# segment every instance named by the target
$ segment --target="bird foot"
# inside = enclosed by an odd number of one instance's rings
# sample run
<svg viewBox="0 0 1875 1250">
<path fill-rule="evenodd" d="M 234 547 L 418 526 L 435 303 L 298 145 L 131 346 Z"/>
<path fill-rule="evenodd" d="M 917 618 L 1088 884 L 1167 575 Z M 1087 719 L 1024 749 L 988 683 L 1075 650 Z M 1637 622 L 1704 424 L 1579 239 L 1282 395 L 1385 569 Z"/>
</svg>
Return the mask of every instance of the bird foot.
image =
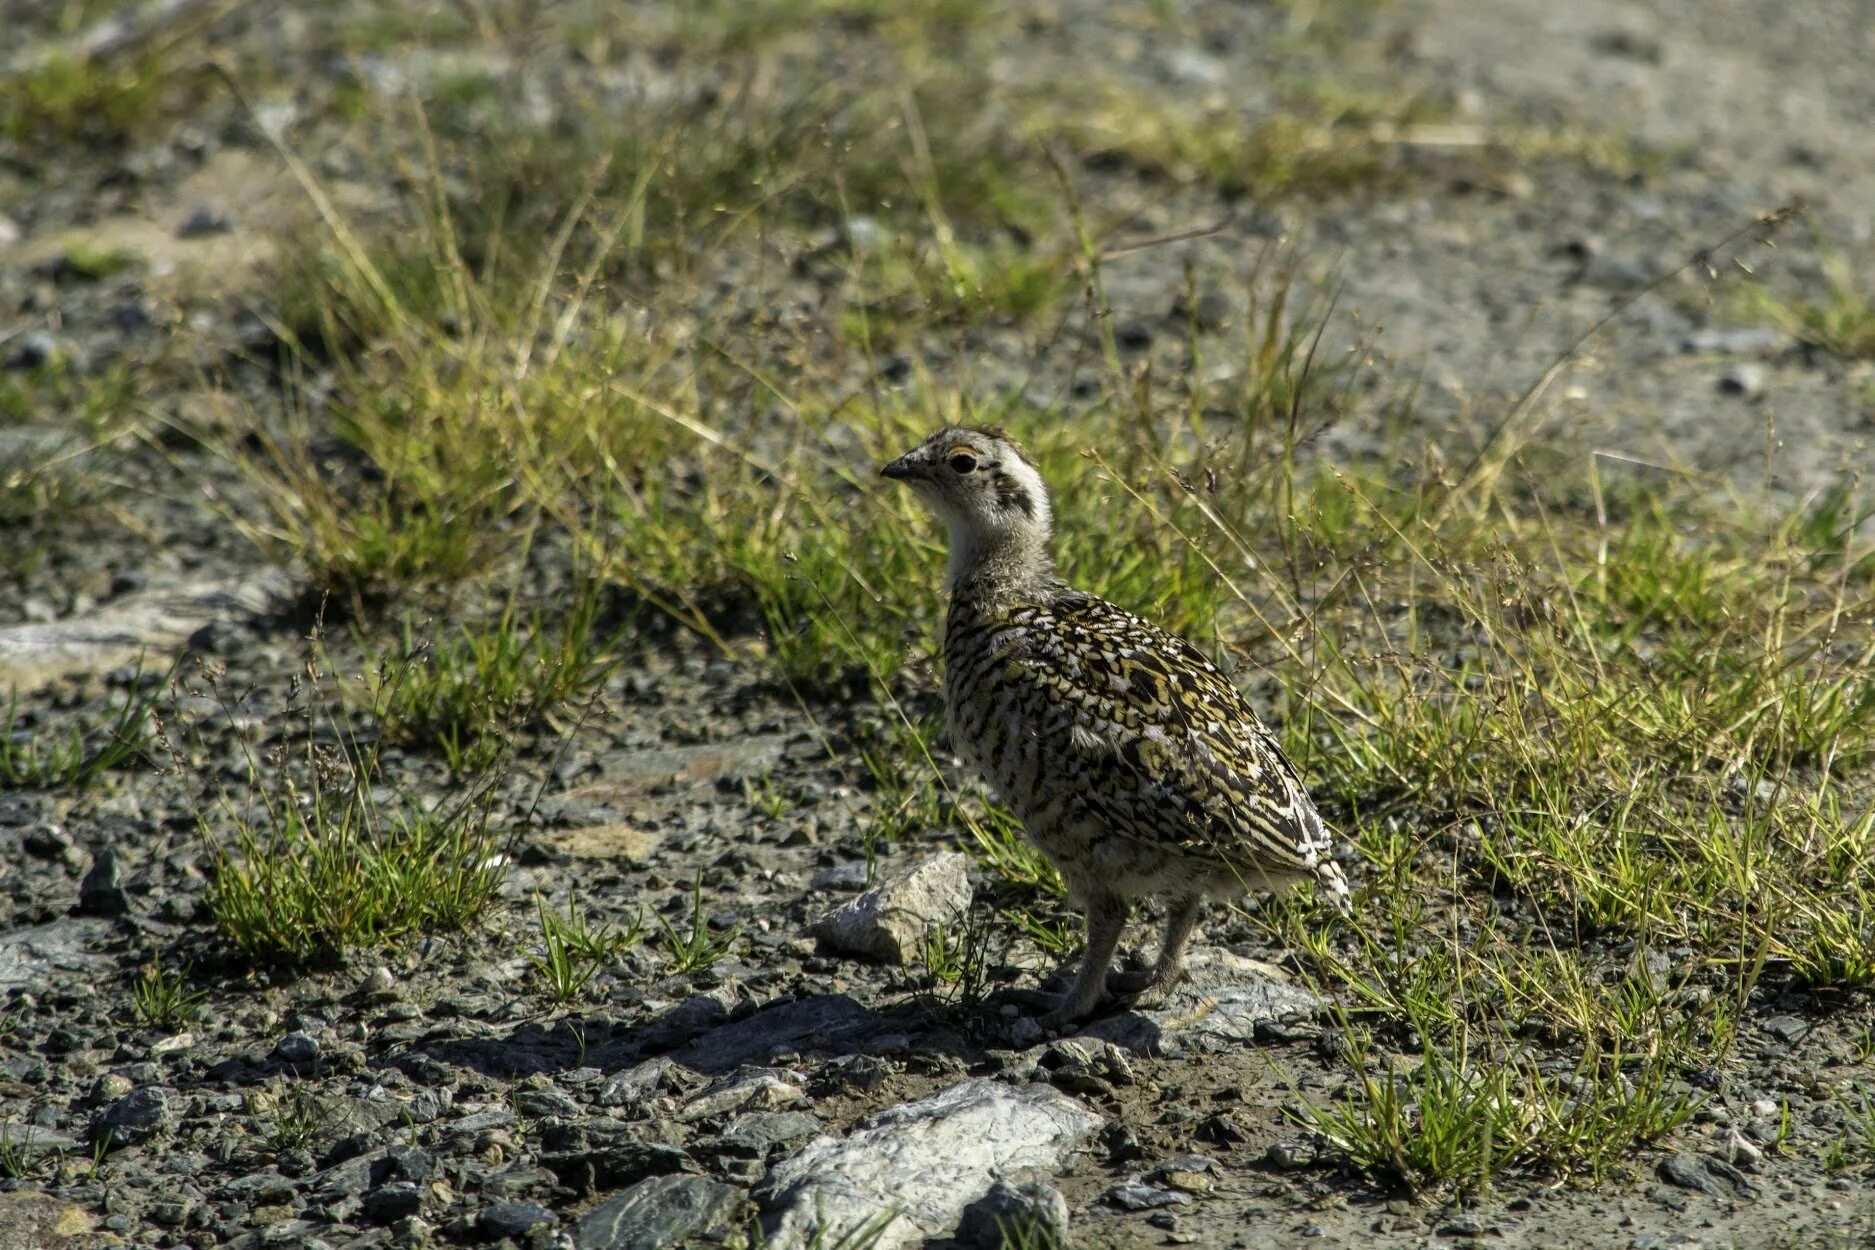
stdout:
<svg viewBox="0 0 1875 1250">
<path fill-rule="evenodd" d="M 1046 1011 L 1062 1003 L 1065 997 L 1064 992 L 1012 987 L 998 990 L 987 1000 L 994 1006 L 1010 1005 L 1039 1011 Z"/>
<path fill-rule="evenodd" d="M 1092 1014 L 1099 1003 L 1080 1005 L 1075 1002 L 1072 987 L 1051 989 L 1007 988 L 997 991 L 989 1001 L 995 1006 L 1013 1006 L 1036 1013 L 1031 1017 L 1042 1030 L 1051 1033 L 1059 1032 L 1076 1021 Z"/>
<path fill-rule="evenodd" d="M 1115 996 L 1128 997 L 1140 994 L 1156 986 L 1159 979 L 1156 969 L 1133 969 L 1121 971 L 1110 971 L 1106 976 L 1105 985 L 1108 993 Z"/>
<path fill-rule="evenodd" d="M 1186 978 L 1183 968 L 1167 974 L 1156 968 L 1110 972 L 1105 983 L 1108 996 L 1120 1000 L 1127 1009 L 1154 1009 L 1164 1006 L 1176 986 Z"/>
</svg>

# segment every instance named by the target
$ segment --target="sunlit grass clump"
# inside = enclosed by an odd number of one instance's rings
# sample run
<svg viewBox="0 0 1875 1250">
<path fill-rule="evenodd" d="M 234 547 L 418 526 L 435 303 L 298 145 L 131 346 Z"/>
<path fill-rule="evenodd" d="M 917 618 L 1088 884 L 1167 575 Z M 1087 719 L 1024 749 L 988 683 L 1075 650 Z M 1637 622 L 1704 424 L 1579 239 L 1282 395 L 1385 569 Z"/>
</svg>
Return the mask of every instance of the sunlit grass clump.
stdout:
<svg viewBox="0 0 1875 1250">
<path fill-rule="evenodd" d="M 113 700 L 117 706 L 106 723 L 90 728 L 75 723 L 61 730 L 25 730 L 19 717 L 20 697 L 18 690 L 9 691 L 0 725 L 0 789 L 83 789 L 98 784 L 110 773 L 131 767 L 143 758 L 152 745 L 152 716 L 157 695 L 134 682 Z"/>
<path fill-rule="evenodd" d="M 576 591 L 557 622 L 538 611 L 523 612 L 512 598 L 490 619 L 452 625 L 406 618 L 398 642 L 358 682 L 358 702 L 375 716 L 384 735 L 393 742 L 437 747 L 456 773 L 476 773 L 487 767 L 507 748 L 509 735 L 536 729 L 564 707 L 593 697 L 620 657 L 598 622 L 601 604 L 597 588 L 589 584 Z"/>
<path fill-rule="evenodd" d="M 212 838 L 214 876 L 208 895 L 209 912 L 223 937 L 244 954 L 271 961 L 306 965 L 340 960 L 354 950 L 380 947 L 418 931 L 462 930 L 482 914 L 498 892 L 501 878 L 500 844 L 474 812 L 381 814 L 364 793 L 353 792 L 301 806 L 289 800 L 260 825 L 241 823 L 230 838 Z"/>
<path fill-rule="evenodd" d="M 1848 253 L 1830 248 L 1818 239 L 1821 260 L 1817 284 L 1794 294 L 1783 294 L 1758 281 L 1738 282 L 1733 291 L 1732 312 L 1740 320 L 1772 324 L 1812 347 L 1849 360 L 1875 359 L 1875 273 L 1857 273 Z"/>
<path fill-rule="evenodd" d="M 507 841 L 489 826 L 497 774 L 487 771 L 462 779 L 450 795 L 426 803 L 414 790 L 386 784 L 379 744 L 331 702 L 317 679 L 308 687 L 296 687 L 288 717 L 303 748 L 274 747 L 263 759 L 248 747 L 237 770 L 247 783 L 232 789 L 218 775 L 196 813 L 209 879 L 205 904 L 219 935 L 235 951 L 269 963 L 298 967 L 340 964 L 354 952 L 392 945 L 415 934 L 460 932 L 480 920 L 497 897 L 506 872 Z M 204 748 L 199 739 L 185 752 L 175 747 L 178 765 L 201 768 Z"/>
</svg>

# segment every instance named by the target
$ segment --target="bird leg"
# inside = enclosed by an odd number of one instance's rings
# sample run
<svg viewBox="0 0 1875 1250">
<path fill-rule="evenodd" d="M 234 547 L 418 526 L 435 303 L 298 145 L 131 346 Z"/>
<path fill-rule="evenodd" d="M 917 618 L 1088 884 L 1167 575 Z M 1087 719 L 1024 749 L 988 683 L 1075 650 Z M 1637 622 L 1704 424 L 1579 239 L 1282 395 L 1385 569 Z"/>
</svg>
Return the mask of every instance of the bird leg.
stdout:
<svg viewBox="0 0 1875 1250">
<path fill-rule="evenodd" d="M 1149 969 L 1113 972 L 1106 977 L 1106 987 L 1112 994 L 1135 995 L 1157 987 L 1168 987 L 1176 983 L 1183 975 L 1184 952 L 1197 921 L 1202 905 L 1202 895 L 1192 895 L 1175 899 L 1169 909 L 1159 953 L 1153 967 Z"/>
<path fill-rule="evenodd" d="M 1084 952 L 1074 980 L 1069 987 L 1037 1021 L 1045 1028 L 1054 1028 L 1087 1015 L 1098 1003 L 1106 988 L 1107 976 L 1123 932 L 1129 909 L 1125 901 L 1113 895 L 1096 895 L 1088 900 L 1086 915 L 1086 939 Z"/>
</svg>

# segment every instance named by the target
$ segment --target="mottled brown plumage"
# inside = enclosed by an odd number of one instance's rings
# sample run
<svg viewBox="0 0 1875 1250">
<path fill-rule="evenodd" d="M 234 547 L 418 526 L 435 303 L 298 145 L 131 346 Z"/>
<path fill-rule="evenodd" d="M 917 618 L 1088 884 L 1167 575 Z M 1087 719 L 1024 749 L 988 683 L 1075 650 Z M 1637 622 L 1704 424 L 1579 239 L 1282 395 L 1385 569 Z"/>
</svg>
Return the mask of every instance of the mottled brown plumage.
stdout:
<svg viewBox="0 0 1875 1250">
<path fill-rule="evenodd" d="M 884 475 L 911 484 L 950 528 L 952 599 L 944 644 L 946 701 L 954 744 L 1020 818 L 1027 833 L 1061 871 L 1073 902 L 1088 913 L 1087 948 L 1074 983 L 1044 1019 L 1054 1025 L 1088 1013 L 1107 986 L 1132 991 L 1172 982 L 1181 973 L 1183 950 L 1204 899 L 1313 881 L 1345 908 L 1347 884 L 1332 856 L 1333 844 L 1291 763 L 1240 692 L 1214 665 L 1184 641 L 1110 603 L 1066 586 L 1055 576 L 1048 552 L 1051 515 L 1046 487 L 1022 451 L 1001 432 L 949 426 L 885 468 Z M 1153 894 L 1168 898 L 1166 935 L 1153 970 L 1144 975 L 1106 976 L 1132 901 Z"/>
</svg>

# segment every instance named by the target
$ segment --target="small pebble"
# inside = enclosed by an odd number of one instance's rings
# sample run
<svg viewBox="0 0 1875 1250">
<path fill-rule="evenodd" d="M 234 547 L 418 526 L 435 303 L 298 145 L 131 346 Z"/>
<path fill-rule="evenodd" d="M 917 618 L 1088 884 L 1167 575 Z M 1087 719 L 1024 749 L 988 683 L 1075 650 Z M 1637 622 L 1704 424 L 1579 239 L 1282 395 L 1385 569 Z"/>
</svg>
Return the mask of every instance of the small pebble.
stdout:
<svg viewBox="0 0 1875 1250">
<path fill-rule="evenodd" d="M 1765 380 L 1763 367 L 1750 363 L 1738 363 L 1727 368 L 1720 376 L 1718 387 L 1723 393 L 1739 395 L 1749 399 L 1763 395 Z"/>
<path fill-rule="evenodd" d="M 49 334 L 42 331 L 30 331 L 20 335 L 7 344 L 4 357 L 0 357 L 0 363 L 8 370 L 20 371 L 36 369 L 50 364 L 58 355 L 57 341 Z"/>
<path fill-rule="evenodd" d="M 478 1219 L 479 1231 L 488 1239 L 521 1238 L 537 1225 L 556 1223 L 558 1217 L 537 1202 L 518 1201 L 497 1203 L 482 1210 Z"/>
<path fill-rule="evenodd" d="M 1720 1151 L 1721 1157 L 1740 1168 L 1755 1169 L 1764 1157 L 1762 1149 L 1736 1130 L 1732 1129 L 1727 1133 Z"/>
<path fill-rule="evenodd" d="M 320 1057 L 321 1046 L 317 1039 L 304 1032 L 292 1032 L 281 1037 L 274 1048 L 274 1057 L 286 1063 L 299 1065 L 313 1063 Z"/>
<path fill-rule="evenodd" d="M 233 226 L 232 218 L 219 208 L 211 205 L 204 205 L 196 208 L 177 230 L 177 237 L 183 239 L 195 239 L 229 232 Z"/>
</svg>

